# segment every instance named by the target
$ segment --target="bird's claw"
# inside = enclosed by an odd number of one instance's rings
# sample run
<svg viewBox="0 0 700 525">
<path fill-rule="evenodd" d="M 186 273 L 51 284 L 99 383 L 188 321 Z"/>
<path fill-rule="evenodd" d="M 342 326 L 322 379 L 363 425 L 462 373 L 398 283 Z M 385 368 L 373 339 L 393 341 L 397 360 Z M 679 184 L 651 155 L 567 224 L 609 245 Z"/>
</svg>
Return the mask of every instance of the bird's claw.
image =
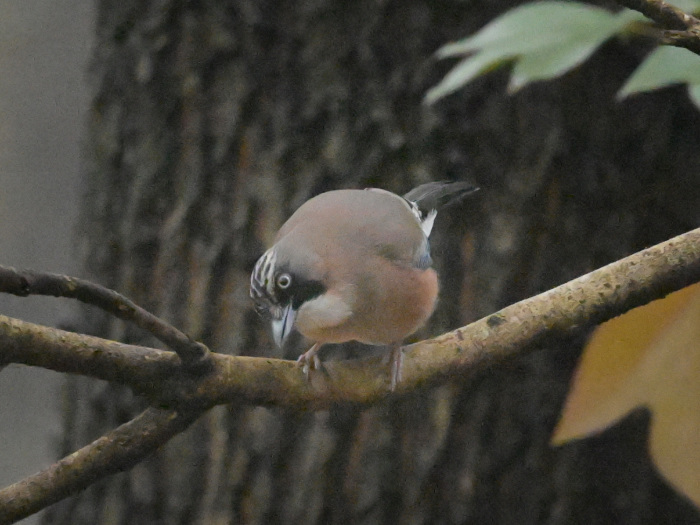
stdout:
<svg viewBox="0 0 700 525">
<path fill-rule="evenodd" d="M 391 348 L 390 358 L 391 364 L 391 368 L 390 372 L 391 378 L 391 392 L 395 391 L 397 384 L 401 381 L 402 377 L 403 352 L 401 346 L 397 345 Z"/>
<path fill-rule="evenodd" d="M 317 370 L 321 368 L 321 361 L 317 354 L 320 345 L 315 344 L 306 352 L 301 354 L 297 360 L 297 366 L 301 367 L 307 381 L 310 381 L 310 377 L 312 370 Z"/>
</svg>

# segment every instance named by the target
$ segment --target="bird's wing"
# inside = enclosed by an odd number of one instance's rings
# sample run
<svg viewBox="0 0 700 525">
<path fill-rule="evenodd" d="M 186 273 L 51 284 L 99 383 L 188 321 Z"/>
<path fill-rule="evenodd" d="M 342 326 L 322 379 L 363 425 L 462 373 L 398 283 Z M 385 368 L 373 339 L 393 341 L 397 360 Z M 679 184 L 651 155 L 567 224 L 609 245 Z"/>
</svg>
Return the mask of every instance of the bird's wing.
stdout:
<svg viewBox="0 0 700 525">
<path fill-rule="evenodd" d="M 371 243 L 372 250 L 377 254 L 389 260 L 423 269 L 430 267 L 432 263 L 430 255 L 430 248 L 427 236 L 422 229 L 420 221 L 405 199 L 393 193 L 378 189 L 373 189 L 365 192 L 366 198 L 363 203 L 364 213 L 369 224 L 367 230 L 372 233 L 367 235 L 367 242 Z"/>
<path fill-rule="evenodd" d="M 323 259 L 347 256 L 359 253 L 369 257 L 379 256 L 407 266 L 426 268 L 430 266 L 429 244 L 418 220 L 407 201 L 401 197 L 388 191 L 371 189 L 371 191 L 359 190 L 337 190 L 321 194 L 303 204 L 289 219 L 279 231 L 277 242 L 284 240 L 297 246 L 297 251 L 313 251 Z"/>
</svg>

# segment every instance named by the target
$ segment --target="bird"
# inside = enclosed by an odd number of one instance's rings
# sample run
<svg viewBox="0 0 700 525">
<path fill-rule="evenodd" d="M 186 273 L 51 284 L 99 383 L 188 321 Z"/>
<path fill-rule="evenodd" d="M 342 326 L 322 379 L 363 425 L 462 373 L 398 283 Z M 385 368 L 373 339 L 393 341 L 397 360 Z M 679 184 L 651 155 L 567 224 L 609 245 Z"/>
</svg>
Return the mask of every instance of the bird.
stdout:
<svg viewBox="0 0 700 525">
<path fill-rule="evenodd" d="M 313 343 L 309 350 L 301 354 L 297 361 L 308 379 L 312 371 L 321 367 L 318 351 L 324 344 L 354 341 L 370 345 L 383 345 L 389 347 L 391 391 L 401 380 L 402 357 L 401 342 L 425 324 L 434 311 L 439 289 L 437 272 L 432 268 L 429 238 L 438 209 L 457 201 L 480 189 L 467 182 L 442 182 L 421 184 L 403 196 L 379 188 L 331 190 L 313 197 L 300 206 L 279 229 L 273 244 L 258 260 L 251 275 L 250 292 L 256 311 L 271 321 L 274 340 L 280 348 L 295 329 Z"/>
</svg>

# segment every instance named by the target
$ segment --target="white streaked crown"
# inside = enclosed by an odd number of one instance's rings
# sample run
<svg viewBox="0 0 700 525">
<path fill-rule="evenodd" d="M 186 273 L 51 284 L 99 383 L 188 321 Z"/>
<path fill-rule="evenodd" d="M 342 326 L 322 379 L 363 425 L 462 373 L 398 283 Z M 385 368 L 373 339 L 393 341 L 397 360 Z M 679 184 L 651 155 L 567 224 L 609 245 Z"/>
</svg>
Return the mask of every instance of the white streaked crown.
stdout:
<svg viewBox="0 0 700 525">
<path fill-rule="evenodd" d="M 275 247 L 272 247 L 263 254 L 257 262 L 251 276 L 251 283 L 250 294 L 253 299 L 274 298 L 274 291 L 275 283 L 274 279 L 275 265 L 277 257 Z"/>
</svg>

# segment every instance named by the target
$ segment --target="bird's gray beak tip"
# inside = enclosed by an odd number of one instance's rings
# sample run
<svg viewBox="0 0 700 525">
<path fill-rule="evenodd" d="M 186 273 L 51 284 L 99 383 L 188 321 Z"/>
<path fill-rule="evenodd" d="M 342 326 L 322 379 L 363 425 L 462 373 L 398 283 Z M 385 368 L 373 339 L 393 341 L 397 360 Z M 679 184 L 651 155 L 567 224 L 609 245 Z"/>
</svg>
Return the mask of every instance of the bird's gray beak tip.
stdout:
<svg viewBox="0 0 700 525">
<path fill-rule="evenodd" d="M 292 331 L 295 322 L 296 312 L 290 304 L 283 308 L 281 318 L 272 320 L 273 337 L 277 346 L 281 348 Z"/>
</svg>

